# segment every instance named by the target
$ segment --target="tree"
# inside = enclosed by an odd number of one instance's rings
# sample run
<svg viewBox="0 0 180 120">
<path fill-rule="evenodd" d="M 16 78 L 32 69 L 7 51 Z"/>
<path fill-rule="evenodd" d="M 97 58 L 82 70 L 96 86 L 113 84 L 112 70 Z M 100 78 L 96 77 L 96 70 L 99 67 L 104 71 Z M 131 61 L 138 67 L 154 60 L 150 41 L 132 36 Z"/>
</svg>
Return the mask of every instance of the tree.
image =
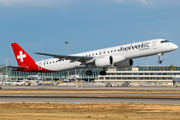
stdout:
<svg viewBox="0 0 180 120">
<path fill-rule="evenodd" d="M 164 71 L 164 68 L 161 68 L 158 70 L 163 71 Z"/>
<path fill-rule="evenodd" d="M 129 67 L 126 67 L 125 70 L 127 71 Z"/>
<path fill-rule="evenodd" d="M 172 71 L 176 70 L 175 69 L 175 66 L 171 65 L 170 67 L 169 65 L 169 69 Z"/>
</svg>

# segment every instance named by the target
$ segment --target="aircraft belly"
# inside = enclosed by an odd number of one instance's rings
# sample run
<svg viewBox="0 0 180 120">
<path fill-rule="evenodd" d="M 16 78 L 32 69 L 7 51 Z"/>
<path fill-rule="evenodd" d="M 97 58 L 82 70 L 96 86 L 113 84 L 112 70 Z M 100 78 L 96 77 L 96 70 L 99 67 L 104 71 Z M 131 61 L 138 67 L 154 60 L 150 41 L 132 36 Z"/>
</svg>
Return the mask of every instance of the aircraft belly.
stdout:
<svg viewBox="0 0 180 120">
<path fill-rule="evenodd" d="M 61 71 L 67 70 L 74 69 L 77 67 L 75 66 L 80 66 L 80 62 L 77 62 L 69 63 L 69 61 L 64 61 L 66 62 L 55 63 L 51 65 L 48 65 L 44 66 L 44 68 L 52 71 L 58 71 L 56 72 Z"/>
</svg>

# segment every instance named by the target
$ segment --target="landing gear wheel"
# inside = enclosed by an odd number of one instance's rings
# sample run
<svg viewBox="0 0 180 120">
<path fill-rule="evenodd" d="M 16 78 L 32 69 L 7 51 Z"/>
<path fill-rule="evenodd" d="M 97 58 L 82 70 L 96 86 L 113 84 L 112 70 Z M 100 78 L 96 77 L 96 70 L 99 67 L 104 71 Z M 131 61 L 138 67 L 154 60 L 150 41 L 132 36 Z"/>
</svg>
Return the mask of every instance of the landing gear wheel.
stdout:
<svg viewBox="0 0 180 120">
<path fill-rule="evenodd" d="M 87 70 L 89 71 L 86 71 L 86 75 L 90 75 L 88 76 L 92 75 L 92 71 L 91 70 Z"/>
<path fill-rule="evenodd" d="M 102 71 L 101 70 L 100 75 L 106 75 L 106 71 Z"/>
<path fill-rule="evenodd" d="M 159 60 L 158 63 L 161 64 L 162 64 L 162 60 Z"/>
</svg>

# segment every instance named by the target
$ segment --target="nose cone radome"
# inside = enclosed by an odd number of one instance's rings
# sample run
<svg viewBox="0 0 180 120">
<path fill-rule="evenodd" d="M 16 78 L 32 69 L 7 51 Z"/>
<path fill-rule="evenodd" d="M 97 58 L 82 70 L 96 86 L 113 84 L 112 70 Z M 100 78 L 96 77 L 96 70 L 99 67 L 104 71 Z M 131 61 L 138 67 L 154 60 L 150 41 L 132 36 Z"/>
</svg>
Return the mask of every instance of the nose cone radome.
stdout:
<svg viewBox="0 0 180 120">
<path fill-rule="evenodd" d="M 174 44 L 172 46 L 173 51 L 174 50 L 178 49 L 178 46 Z"/>
</svg>

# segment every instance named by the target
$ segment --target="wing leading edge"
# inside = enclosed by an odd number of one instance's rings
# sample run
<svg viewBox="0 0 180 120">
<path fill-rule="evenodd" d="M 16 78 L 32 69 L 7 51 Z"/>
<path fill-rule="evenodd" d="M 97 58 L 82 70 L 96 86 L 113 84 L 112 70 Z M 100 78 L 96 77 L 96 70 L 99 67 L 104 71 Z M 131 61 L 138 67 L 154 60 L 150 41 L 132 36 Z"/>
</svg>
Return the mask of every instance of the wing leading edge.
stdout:
<svg viewBox="0 0 180 120">
<path fill-rule="evenodd" d="M 71 62 L 77 62 L 75 61 L 84 62 L 87 64 L 92 62 L 96 59 L 93 57 L 88 57 L 90 56 L 86 57 L 78 56 L 73 56 L 59 55 L 51 54 L 43 53 L 33 52 L 36 54 L 48 56 L 50 56 L 54 58 L 58 58 L 60 60 L 66 59 L 67 60 L 71 60 Z"/>
</svg>

